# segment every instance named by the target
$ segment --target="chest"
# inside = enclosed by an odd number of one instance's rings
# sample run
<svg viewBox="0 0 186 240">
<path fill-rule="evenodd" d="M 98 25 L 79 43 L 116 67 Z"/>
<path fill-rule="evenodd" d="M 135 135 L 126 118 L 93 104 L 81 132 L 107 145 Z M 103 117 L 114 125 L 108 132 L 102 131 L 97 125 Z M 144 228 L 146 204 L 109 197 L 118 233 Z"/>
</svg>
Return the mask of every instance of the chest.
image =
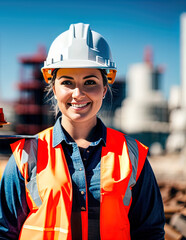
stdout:
<svg viewBox="0 0 186 240">
<path fill-rule="evenodd" d="M 94 204 L 101 199 L 101 195 L 110 194 L 117 194 L 123 197 L 127 188 L 132 169 L 129 157 L 127 151 L 122 151 L 121 155 L 116 152 L 107 151 L 107 149 L 103 147 L 98 147 L 94 149 L 88 149 L 81 155 L 77 146 L 70 150 L 63 149 L 60 144 L 56 148 L 48 147 L 44 149 L 41 145 L 38 148 L 37 179 L 40 195 L 41 193 L 43 199 L 48 196 L 49 192 L 55 195 L 63 191 L 72 199 L 72 195 L 76 196 L 79 208 L 81 208 L 86 206 L 87 197 L 91 195 L 93 204 Z"/>
</svg>

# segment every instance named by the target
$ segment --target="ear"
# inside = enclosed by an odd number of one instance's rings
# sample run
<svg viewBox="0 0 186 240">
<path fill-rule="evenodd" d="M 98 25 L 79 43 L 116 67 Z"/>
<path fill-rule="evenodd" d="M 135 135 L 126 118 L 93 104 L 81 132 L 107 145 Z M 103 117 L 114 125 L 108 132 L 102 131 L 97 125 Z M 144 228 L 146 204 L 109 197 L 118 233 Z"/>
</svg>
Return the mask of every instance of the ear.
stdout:
<svg viewBox="0 0 186 240">
<path fill-rule="evenodd" d="M 106 95 L 108 87 L 106 86 L 104 86 L 103 95 L 103 97 Z"/>
</svg>

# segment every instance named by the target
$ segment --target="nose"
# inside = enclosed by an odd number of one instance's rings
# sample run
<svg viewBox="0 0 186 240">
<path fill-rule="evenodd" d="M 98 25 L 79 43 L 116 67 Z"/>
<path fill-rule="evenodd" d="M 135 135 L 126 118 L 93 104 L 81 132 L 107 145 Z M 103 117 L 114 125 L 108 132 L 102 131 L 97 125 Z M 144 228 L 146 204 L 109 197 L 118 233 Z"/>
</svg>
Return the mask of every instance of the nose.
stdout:
<svg viewBox="0 0 186 240">
<path fill-rule="evenodd" d="M 77 99 L 78 99 L 84 96 L 85 95 L 83 91 L 80 87 L 77 87 L 73 89 L 72 98 Z"/>
</svg>

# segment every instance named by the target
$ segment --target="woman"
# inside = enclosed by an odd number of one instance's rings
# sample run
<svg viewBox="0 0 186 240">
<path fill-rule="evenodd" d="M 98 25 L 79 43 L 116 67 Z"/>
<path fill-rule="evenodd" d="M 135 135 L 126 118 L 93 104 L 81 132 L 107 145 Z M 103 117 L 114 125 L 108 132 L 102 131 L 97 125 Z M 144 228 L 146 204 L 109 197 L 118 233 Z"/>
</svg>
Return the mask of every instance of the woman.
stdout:
<svg viewBox="0 0 186 240">
<path fill-rule="evenodd" d="M 0 215 L 0 239 L 48 239 L 105 239 L 126 239 L 144 239 L 164 239 L 164 218 L 162 201 L 158 187 L 151 168 L 146 158 L 148 149 L 139 142 L 117 131 L 105 127 L 97 115 L 108 88 L 108 83 L 114 83 L 116 68 L 111 56 L 110 48 L 103 37 L 90 29 L 89 24 L 72 24 L 69 30 L 58 36 L 52 44 L 42 70 L 45 80 L 49 85 L 49 92 L 53 93 L 62 116 L 58 118 L 54 127 L 45 130 L 37 135 L 35 139 L 18 141 L 12 145 L 13 154 L 8 163 L 1 182 Z"/>
</svg>

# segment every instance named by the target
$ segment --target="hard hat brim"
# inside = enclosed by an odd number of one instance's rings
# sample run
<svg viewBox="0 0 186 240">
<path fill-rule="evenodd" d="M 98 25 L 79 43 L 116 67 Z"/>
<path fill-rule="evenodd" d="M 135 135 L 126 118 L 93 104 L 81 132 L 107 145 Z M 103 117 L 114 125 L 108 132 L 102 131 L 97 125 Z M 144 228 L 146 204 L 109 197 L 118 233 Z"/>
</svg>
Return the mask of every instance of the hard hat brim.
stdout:
<svg viewBox="0 0 186 240">
<path fill-rule="evenodd" d="M 56 63 L 48 64 L 47 66 L 46 62 L 44 66 L 42 69 L 49 68 L 93 68 L 110 69 L 114 69 L 116 70 L 115 64 L 114 63 L 110 63 L 110 65 L 102 63 L 89 60 L 63 60 L 65 61 L 54 62 Z"/>
<path fill-rule="evenodd" d="M 61 68 L 87 68 L 104 69 L 108 69 L 108 73 L 107 75 L 109 84 L 113 84 L 116 74 L 117 71 L 115 66 L 109 66 L 105 64 L 101 64 L 97 62 L 90 61 L 84 60 L 86 61 L 81 60 L 81 61 L 74 60 L 68 61 L 69 60 L 61 62 L 61 61 L 52 64 L 46 65 L 42 68 L 41 69 L 44 78 L 47 84 L 52 78 L 52 73 L 54 69 Z"/>
</svg>

